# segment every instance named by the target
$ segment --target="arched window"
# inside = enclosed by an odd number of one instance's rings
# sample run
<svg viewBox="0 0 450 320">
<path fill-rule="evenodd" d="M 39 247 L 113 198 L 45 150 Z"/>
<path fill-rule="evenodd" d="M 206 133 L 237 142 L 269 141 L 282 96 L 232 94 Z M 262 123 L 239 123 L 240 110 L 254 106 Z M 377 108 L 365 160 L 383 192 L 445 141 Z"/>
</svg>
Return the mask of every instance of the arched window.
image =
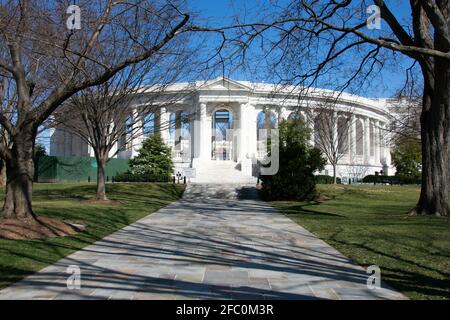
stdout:
<svg viewBox="0 0 450 320">
<path fill-rule="evenodd" d="M 212 132 L 213 136 L 212 147 L 212 160 L 232 160 L 234 151 L 233 148 L 233 136 L 232 132 L 233 126 L 233 120 L 232 113 L 225 109 L 217 110 L 213 115 Z"/>
<path fill-rule="evenodd" d="M 233 124 L 232 113 L 227 110 L 223 109 L 215 112 L 214 115 L 213 124 L 214 128 L 213 133 L 216 141 L 217 140 L 229 140 L 230 131 L 233 127 Z"/>
<path fill-rule="evenodd" d="M 339 117 L 337 122 L 338 142 L 338 152 L 341 154 L 347 154 L 349 150 L 349 142 L 348 144 L 349 136 L 349 122 L 348 118 L 344 117 Z"/>
<path fill-rule="evenodd" d="M 183 140 L 189 140 L 190 138 L 190 117 L 188 112 L 184 112 L 184 111 L 180 113 L 181 119 L 181 136 Z"/>
<path fill-rule="evenodd" d="M 154 113 L 149 113 L 144 117 L 143 122 L 143 131 L 144 137 L 148 137 L 154 134 L 155 132 L 155 117 Z"/>
<path fill-rule="evenodd" d="M 356 155 L 361 156 L 363 156 L 364 152 L 364 131 L 362 121 L 358 119 L 356 122 L 355 126 L 356 132 Z"/>
<path fill-rule="evenodd" d="M 269 108 L 258 113 L 257 118 L 257 139 L 258 141 L 262 139 L 260 129 L 264 129 L 268 130 L 267 135 L 268 137 L 269 135 L 270 129 L 272 129 L 276 128 L 277 124 L 277 118 L 275 114 L 271 111 L 270 112 Z"/>
<path fill-rule="evenodd" d="M 295 121 L 303 125 L 306 123 L 305 118 L 301 113 L 297 112 L 292 112 L 288 117 L 287 121 Z"/>
</svg>

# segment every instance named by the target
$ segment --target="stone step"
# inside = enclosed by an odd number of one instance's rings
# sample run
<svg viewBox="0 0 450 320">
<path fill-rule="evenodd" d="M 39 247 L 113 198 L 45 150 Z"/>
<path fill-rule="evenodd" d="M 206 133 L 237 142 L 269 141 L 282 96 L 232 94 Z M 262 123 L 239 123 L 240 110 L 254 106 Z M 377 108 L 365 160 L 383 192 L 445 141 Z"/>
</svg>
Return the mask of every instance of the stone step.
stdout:
<svg viewBox="0 0 450 320">
<path fill-rule="evenodd" d="M 256 183 L 256 178 L 249 176 L 244 175 L 238 168 L 237 170 L 238 165 L 236 162 L 230 161 L 212 161 L 201 164 L 196 170 L 196 178 L 191 179 L 192 182 L 197 183 L 202 183 L 225 184 L 231 183 L 248 184 L 252 184 Z"/>
</svg>

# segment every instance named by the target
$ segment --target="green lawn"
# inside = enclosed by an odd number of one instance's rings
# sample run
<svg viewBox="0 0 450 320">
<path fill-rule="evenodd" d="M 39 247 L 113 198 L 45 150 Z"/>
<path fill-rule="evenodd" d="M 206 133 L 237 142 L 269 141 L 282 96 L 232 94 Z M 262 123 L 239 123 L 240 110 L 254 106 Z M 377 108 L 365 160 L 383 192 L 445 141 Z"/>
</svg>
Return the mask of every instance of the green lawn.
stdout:
<svg viewBox="0 0 450 320">
<path fill-rule="evenodd" d="M 296 202 L 275 202 L 271 203 L 294 221 L 315 234 L 362 266 L 379 265 L 384 281 L 413 299 L 450 299 L 450 219 L 441 217 L 410 217 L 405 214 L 416 204 L 420 189 L 415 186 L 365 186 L 319 185 L 318 190 L 332 198 L 320 204 Z"/>
<path fill-rule="evenodd" d="M 66 237 L 50 238 L 42 240 L 6 240 L 0 239 L 0 288 L 4 287 L 35 271 L 39 270 L 65 256 L 90 244 L 178 199 L 182 194 L 183 188 L 179 186 L 170 184 L 121 184 L 117 183 L 106 185 L 109 199 L 121 201 L 118 205 L 106 205 L 90 204 L 84 200 L 88 199 L 95 194 L 95 184 L 35 184 L 34 193 L 34 209 L 37 214 L 53 217 L 78 221 L 87 226 L 83 232 L 73 236 Z M 3 201 L 4 190 L 1 190 L 0 200 Z"/>
</svg>

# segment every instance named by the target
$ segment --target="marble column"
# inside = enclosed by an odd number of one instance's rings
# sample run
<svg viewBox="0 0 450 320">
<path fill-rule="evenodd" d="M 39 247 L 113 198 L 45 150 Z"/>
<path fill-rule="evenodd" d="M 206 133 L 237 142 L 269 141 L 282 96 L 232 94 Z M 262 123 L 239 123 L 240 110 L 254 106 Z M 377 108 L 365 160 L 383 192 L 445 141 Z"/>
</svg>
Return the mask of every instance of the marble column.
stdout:
<svg viewBox="0 0 450 320">
<path fill-rule="evenodd" d="M 143 120 L 141 115 L 138 109 L 133 107 L 132 112 L 132 121 L 133 121 L 130 140 L 129 142 L 131 147 L 131 156 L 132 158 L 136 157 L 139 153 L 140 148 L 141 150 L 143 139 Z"/>
<path fill-rule="evenodd" d="M 380 153 L 381 163 L 383 166 L 383 170 L 384 174 L 388 174 L 389 172 L 388 171 L 390 163 L 390 154 L 389 154 L 387 145 L 389 140 L 389 133 L 387 129 L 386 123 L 381 123 L 380 121 Z"/>
<path fill-rule="evenodd" d="M 195 103 L 193 108 L 194 116 L 194 127 L 193 134 L 192 138 L 194 142 L 194 152 L 193 167 L 195 162 L 199 160 L 201 152 L 201 107 L 199 103 Z"/>
<path fill-rule="evenodd" d="M 160 112 L 158 124 L 158 130 L 164 143 L 169 144 L 170 132 L 169 134 L 170 120 L 170 116 L 168 112 L 167 113 L 167 108 L 163 106 L 163 107 L 160 108 Z"/>
<path fill-rule="evenodd" d="M 211 159 L 210 155 L 211 153 L 211 130 L 209 125 L 208 127 L 209 122 L 207 118 L 207 103 L 199 102 L 196 108 L 196 112 L 195 129 L 194 128 L 195 136 L 195 157 L 193 161 L 193 167 L 198 167 L 199 163 L 207 161 Z"/>
<path fill-rule="evenodd" d="M 109 157 L 112 158 L 117 158 L 118 156 L 118 142 L 116 141 L 112 146 L 109 152 Z"/>
<path fill-rule="evenodd" d="M 189 129 L 189 134 L 190 156 L 191 164 L 196 155 L 196 142 L 195 140 L 197 127 L 196 129 L 196 108 L 195 104 L 189 112 L 189 122 L 190 120 Z"/>
<path fill-rule="evenodd" d="M 95 154 L 94 149 L 91 144 L 91 143 L 88 144 L 89 156 L 91 157 L 95 157 Z M 90 138 L 89 140 L 91 140 Z"/>
<path fill-rule="evenodd" d="M 334 111 L 332 117 L 333 115 L 332 126 L 333 124 L 332 133 L 332 141 L 330 141 L 334 146 L 334 148 L 338 149 L 339 147 L 339 139 L 341 138 L 343 138 L 338 136 L 338 115 L 336 111 Z M 348 141 L 347 142 L 348 144 Z M 339 150 L 338 151 L 339 153 Z"/>
<path fill-rule="evenodd" d="M 385 135 L 384 127 L 382 122 L 379 122 L 379 142 L 380 158 L 380 162 L 383 163 L 384 163 L 385 157 L 384 151 L 385 147 Z"/>
<path fill-rule="evenodd" d="M 370 121 L 369 117 L 366 117 L 364 120 L 364 163 L 369 164 L 370 162 Z"/>
<path fill-rule="evenodd" d="M 385 149 L 386 165 L 388 170 L 386 173 L 388 175 L 393 173 L 388 171 L 390 170 L 388 169 L 391 169 L 392 163 L 391 154 L 390 150 L 392 141 L 392 132 L 390 129 L 390 124 L 388 123 L 385 124 L 386 134 L 386 142 Z"/>
<path fill-rule="evenodd" d="M 248 153 L 250 158 L 252 159 L 256 159 L 257 155 L 257 112 L 254 105 L 253 105 L 249 103 L 247 105 L 247 111 L 248 133 Z"/>
<path fill-rule="evenodd" d="M 380 121 L 376 120 L 374 122 L 374 145 L 375 149 L 374 156 L 375 160 L 374 163 L 376 165 L 380 165 L 380 133 L 379 122 Z"/>
<path fill-rule="evenodd" d="M 108 156 L 110 158 L 117 158 L 118 156 L 118 145 L 119 147 L 118 140 L 120 139 L 116 139 L 111 148 L 109 151 Z M 108 134 L 112 135 L 116 128 L 115 127 L 115 122 L 111 120 L 110 125 L 108 130 Z"/>
<path fill-rule="evenodd" d="M 314 110 L 311 110 L 311 111 L 306 114 L 308 115 L 305 115 L 305 121 L 310 131 L 310 137 L 309 141 L 310 145 L 314 147 L 315 145 L 315 135 L 314 128 L 315 114 Z"/>
<path fill-rule="evenodd" d="M 174 150 L 181 151 L 181 145 L 182 131 L 181 133 L 182 125 L 182 110 L 177 110 L 175 113 L 175 124 L 174 143 Z"/>
<path fill-rule="evenodd" d="M 238 129 L 237 133 L 238 133 L 237 139 L 238 143 L 238 146 L 234 146 L 232 147 L 237 148 L 238 152 L 238 161 L 242 161 L 245 157 L 246 145 L 246 137 L 245 135 L 247 127 L 245 121 L 246 121 L 246 117 L 245 113 L 246 109 L 246 104 L 242 102 L 239 106 L 238 115 Z"/>
<path fill-rule="evenodd" d="M 239 125 L 240 123 L 238 140 L 239 146 L 239 159 L 241 166 L 241 170 L 245 175 L 250 176 L 252 175 L 252 160 L 249 151 L 250 140 L 249 142 L 250 135 L 249 131 L 251 130 L 251 121 L 250 121 L 248 104 L 245 103 L 240 104 L 239 117 Z"/>
<path fill-rule="evenodd" d="M 350 151 L 350 159 L 352 160 L 356 159 L 356 145 L 357 141 L 356 130 L 356 119 L 355 115 L 351 115 L 350 120 Z"/>
<path fill-rule="evenodd" d="M 207 103 L 200 103 L 200 136 L 199 134 L 200 141 L 200 151 L 199 156 L 202 161 L 206 161 L 211 159 L 211 127 L 209 126 L 210 122 L 207 118 Z"/>
</svg>

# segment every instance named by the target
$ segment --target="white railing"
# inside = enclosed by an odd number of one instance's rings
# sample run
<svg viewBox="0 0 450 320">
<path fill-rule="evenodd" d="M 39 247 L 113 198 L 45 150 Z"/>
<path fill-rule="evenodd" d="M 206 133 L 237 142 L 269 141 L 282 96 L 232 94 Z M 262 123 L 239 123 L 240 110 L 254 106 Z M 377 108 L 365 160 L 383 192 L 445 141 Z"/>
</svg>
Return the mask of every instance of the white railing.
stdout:
<svg viewBox="0 0 450 320">
<path fill-rule="evenodd" d="M 232 155 L 233 149 L 232 141 L 213 141 L 212 148 L 212 159 L 215 160 L 230 160 L 232 159 Z"/>
</svg>

